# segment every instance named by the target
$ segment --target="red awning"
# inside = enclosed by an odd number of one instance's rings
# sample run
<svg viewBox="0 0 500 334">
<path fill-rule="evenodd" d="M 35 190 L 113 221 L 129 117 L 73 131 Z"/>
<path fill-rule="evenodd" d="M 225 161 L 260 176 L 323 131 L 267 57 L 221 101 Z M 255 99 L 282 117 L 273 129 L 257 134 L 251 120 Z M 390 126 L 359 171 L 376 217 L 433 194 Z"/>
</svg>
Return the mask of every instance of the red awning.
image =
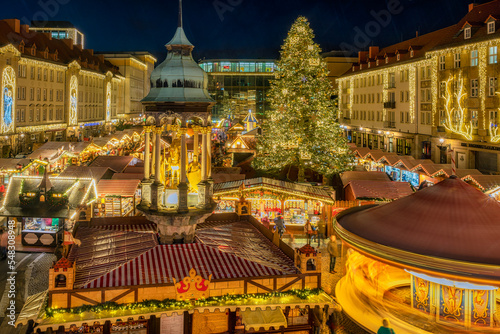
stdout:
<svg viewBox="0 0 500 334">
<path fill-rule="evenodd" d="M 189 244 L 159 245 L 115 269 L 83 286 L 83 288 L 96 288 L 153 284 L 161 284 L 172 283 L 173 276 L 179 281 L 189 275 L 189 270 L 194 267 L 198 274 L 207 278 L 211 275 L 214 280 L 221 279 L 264 276 L 283 275 L 283 272 L 265 266 L 207 246 L 195 243 Z"/>
</svg>

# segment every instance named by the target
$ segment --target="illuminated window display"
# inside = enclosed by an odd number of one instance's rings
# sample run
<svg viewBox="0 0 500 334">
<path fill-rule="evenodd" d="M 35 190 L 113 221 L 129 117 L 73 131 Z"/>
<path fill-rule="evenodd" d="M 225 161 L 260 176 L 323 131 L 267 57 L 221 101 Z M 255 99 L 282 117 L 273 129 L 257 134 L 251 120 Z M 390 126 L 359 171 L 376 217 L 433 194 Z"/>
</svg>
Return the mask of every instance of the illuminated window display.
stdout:
<svg viewBox="0 0 500 334">
<path fill-rule="evenodd" d="M 32 232 L 37 231 L 52 232 L 56 232 L 59 230 L 59 226 L 60 218 L 39 218 L 23 217 L 23 232 L 28 232 L 28 231 Z"/>
</svg>

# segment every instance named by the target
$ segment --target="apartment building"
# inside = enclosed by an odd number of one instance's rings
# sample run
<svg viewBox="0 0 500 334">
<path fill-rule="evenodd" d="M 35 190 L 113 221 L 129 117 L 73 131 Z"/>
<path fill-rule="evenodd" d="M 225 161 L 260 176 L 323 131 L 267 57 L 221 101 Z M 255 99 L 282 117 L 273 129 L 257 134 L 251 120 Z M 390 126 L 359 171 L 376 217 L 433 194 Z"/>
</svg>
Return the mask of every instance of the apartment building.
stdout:
<svg viewBox="0 0 500 334">
<path fill-rule="evenodd" d="M 29 25 L 21 25 L 18 19 L 0 20 L 0 80 L 1 95 L 0 135 L 1 157 L 28 150 L 35 144 L 50 140 L 82 140 L 111 129 L 113 122 L 121 118 L 129 118 L 142 111 L 131 109 L 131 100 L 140 100 L 139 93 L 129 94 L 137 86 L 141 86 L 140 93 L 146 95 L 150 88 L 149 75 L 153 68 L 155 59 L 147 53 L 142 53 L 143 61 L 136 59 L 128 61 L 141 63 L 134 65 L 140 68 L 140 81 L 134 81 L 120 72 L 125 68 L 112 64 L 115 59 L 107 60 L 103 54 L 96 54 L 90 49 L 83 49 L 81 45 L 68 38 L 53 38 L 52 32 L 38 32 L 30 29 Z M 133 54 L 129 58 L 137 58 Z M 125 67 L 126 73 L 131 72 Z"/>
<path fill-rule="evenodd" d="M 438 164 L 450 162 L 452 153 L 458 168 L 475 168 L 487 173 L 500 173 L 500 134 L 498 130 L 498 108 L 497 79 L 499 74 L 498 57 L 500 5 L 499 0 L 480 5 L 470 4 L 469 11 L 461 21 L 452 26 L 407 40 L 384 48 L 370 47 L 368 51 L 359 53 L 357 63 L 337 80 L 339 87 L 340 120 L 350 141 L 359 146 L 384 149 L 402 155 L 409 155 L 419 159 L 431 159 Z"/>
</svg>

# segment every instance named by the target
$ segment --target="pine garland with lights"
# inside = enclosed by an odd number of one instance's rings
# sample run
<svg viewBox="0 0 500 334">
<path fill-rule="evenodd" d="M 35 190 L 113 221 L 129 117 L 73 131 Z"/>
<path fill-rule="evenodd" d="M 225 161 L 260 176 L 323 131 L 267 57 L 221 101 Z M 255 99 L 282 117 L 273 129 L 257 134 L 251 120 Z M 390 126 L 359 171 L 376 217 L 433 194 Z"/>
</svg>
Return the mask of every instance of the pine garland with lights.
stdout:
<svg viewBox="0 0 500 334">
<path fill-rule="evenodd" d="M 191 301 L 179 301 L 174 299 L 156 300 L 146 300 L 142 302 L 126 304 L 118 304 L 115 302 L 108 302 L 95 305 L 87 305 L 71 308 L 57 308 L 45 307 L 45 316 L 50 318 L 57 314 L 62 314 L 66 313 L 75 314 L 80 314 L 84 312 L 91 312 L 98 313 L 104 311 L 108 311 L 131 310 L 147 308 L 156 308 L 165 309 L 169 308 L 180 309 L 185 309 L 190 307 L 211 306 L 216 306 L 222 303 L 241 301 L 252 299 L 260 299 L 264 300 L 279 297 L 295 296 L 300 299 L 304 300 L 312 296 L 322 293 L 323 289 L 311 289 L 291 290 L 280 292 L 275 292 L 260 294 L 226 295 Z"/>
<path fill-rule="evenodd" d="M 348 147 L 337 120 L 337 110 L 336 101 L 331 99 L 335 92 L 328 78 L 328 71 L 326 63 L 320 55 L 321 49 L 313 40 L 314 34 L 306 17 L 299 17 L 292 26 L 280 52 L 280 56 L 275 73 L 275 79 L 271 81 L 270 92 L 268 96 L 271 106 L 270 110 L 266 111 L 262 128 L 263 135 L 258 137 L 257 153 L 252 165 L 257 169 L 273 173 L 277 173 L 284 168 L 291 165 L 299 168 L 299 181 L 303 181 L 304 172 L 306 167 L 326 176 L 330 176 L 348 169 L 349 164 L 352 160 L 352 155 Z"/>
</svg>

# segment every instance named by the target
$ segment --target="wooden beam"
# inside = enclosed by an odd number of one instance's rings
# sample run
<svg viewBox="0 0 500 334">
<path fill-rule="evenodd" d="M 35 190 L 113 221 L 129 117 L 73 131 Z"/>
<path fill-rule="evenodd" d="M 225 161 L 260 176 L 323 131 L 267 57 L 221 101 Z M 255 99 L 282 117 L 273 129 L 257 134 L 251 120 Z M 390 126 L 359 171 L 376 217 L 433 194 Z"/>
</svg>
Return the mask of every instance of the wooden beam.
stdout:
<svg viewBox="0 0 500 334">
<path fill-rule="evenodd" d="M 127 295 L 133 292 L 135 292 L 134 289 L 129 289 L 120 294 L 114 297 L 113 299 L 109 300 L 109 302 L 115 302 Z"/>
<path fill-rule="evenodd" d="M 71 302 L 71 297 L 79 298 L 80 299 L 87 302 L 92 304 L 93 305 L 97 305 L 100 303 L 94 300 L 79 294 L 80 293 L 71 292 L 73 293 L 68 294 Z M 70 305 L 69 308 L 71 307 Z"/>
<path fill-rule="evenodd" d="M 273 290 L 265 286 L 258 283 L 254 282 L 250 280 L 246 281 L 250 284 L 251 284 L 268 292 L 272 292 Z"/>
<path fill-rule="evenodd" d="M 296 283 L 302 279 L 303 279 L 303 276 L 299 276 L 290 282 L 284 285 L 277 290 L 278 292 L 282 292 L 283 291 L 287 288 L 291 286 Z"/>
</svg>

